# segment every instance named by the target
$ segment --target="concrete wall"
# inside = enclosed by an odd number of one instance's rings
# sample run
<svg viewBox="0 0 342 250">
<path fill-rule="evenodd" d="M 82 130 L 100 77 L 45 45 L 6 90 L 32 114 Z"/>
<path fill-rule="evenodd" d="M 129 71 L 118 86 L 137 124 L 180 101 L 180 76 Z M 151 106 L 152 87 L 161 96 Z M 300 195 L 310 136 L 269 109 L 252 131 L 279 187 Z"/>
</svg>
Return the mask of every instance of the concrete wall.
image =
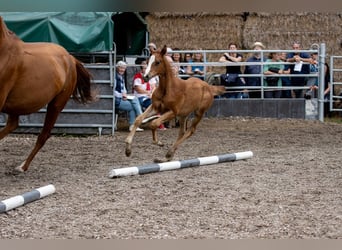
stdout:
<svg viewBox="0 0 342 250">
<path fill-rule="evenodd" d="M 218 117 L 241 116 L 257 117 L 280 118 L 290 118 L 305 119 L 305 99 L 216 99 L 210 109 L 206 115 L 209 117 Z"/>
</svg>

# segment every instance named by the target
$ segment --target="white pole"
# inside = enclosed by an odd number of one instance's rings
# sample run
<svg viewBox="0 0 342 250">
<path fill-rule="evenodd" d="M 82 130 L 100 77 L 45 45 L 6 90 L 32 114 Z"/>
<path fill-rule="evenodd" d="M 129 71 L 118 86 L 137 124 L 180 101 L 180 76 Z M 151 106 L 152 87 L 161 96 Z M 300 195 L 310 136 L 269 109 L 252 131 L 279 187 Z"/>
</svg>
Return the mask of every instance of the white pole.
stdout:
<svg viewBox="0 0 342 250">
<path fill-rule="evenodd" d="M 253 157 L 253 152 L 249 151 L 244 152 L 240 152 L 231 154 L 225 154 L 213 156 L 196 158 L 187 160 L 177 161 L 172 161 L 160 163 L 153 163 L 141 166 L 121 168 L 112 169 L 109 174 L 109 178 L 128 176 L 135 175 L 139 175 L 157 172 L 163 171 L 174 170 L 184 168 L 213 164 L 231 161 L 234 161 L 246 159 Z"/>
<path fill-rule="evenodd" d="M 0 213 L 2 213 L 31 202 L 42 198 L 46 196 L 55 192 L 55 187 L 51 184 L 44 186 L 33 190 L 29 192 L 6 199 L 2 201 L 0 201 Z"/>
</svg>

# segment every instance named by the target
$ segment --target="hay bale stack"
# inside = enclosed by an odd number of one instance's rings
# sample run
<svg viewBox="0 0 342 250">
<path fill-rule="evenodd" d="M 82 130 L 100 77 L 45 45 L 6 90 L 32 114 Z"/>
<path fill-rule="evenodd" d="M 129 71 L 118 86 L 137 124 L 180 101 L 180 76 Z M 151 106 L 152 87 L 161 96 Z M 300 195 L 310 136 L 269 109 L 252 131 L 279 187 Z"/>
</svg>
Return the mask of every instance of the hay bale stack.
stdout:
<svg viewBox="0 0 342 250">
<path fill-rule="evenodd" d="M 214 50 L 227 49 L 229 41 L 235 41 L 240 47 L 242 43 L 243 31 L 243 19 L 241 13 L 207 13 L 203 12 L 199 13 L 185 13 L 154 12 L 147 16 L 146 15 L 146 20 L 151 41 L 156 43 L 159 48 L 165 44 L 172 48 L 178 48 L 182 50 L 193 50 L 197 49 Z M 207 57 L 208 61 L 217 61 L 220 55 L 211 54 Z"/>
<path fill-rule="evenodd" d="M 245 23 L 243 35 L 243 46 L 247 48 L 256 41 L 261 41 L 266 45 L 268 49 L 291 49 L 292 41 L 301 41 L 303 49 L 310 49 L 313 44 L 326 43 L 327 55 L 337 54 L 341 54 L 341 39 L 340 35 L 342 31 L 342 25 L 341 15 L 337 13 L 250 13 Z"/>
<path fill-rule="evenodd" d="M 342 34 L 342 13 L 311 13 L 307 12 L 283 13 L 252 13 L 254 12 L 228 13 L 224 12 L 218 13 L 196 12 L 198 13 L 174 12 L 154 12 L 146 16 L 146 20 L 150 37 L 150 41 L 155 42 L 159 48 L 165 44 L 172 48 L 178 48 L 183 50 L 190 49 L 199 49 L 216 50 L 227 49 L 228 42 L 237 42 L 239 49 L 250 49 L 252 44 L 257 40 L 265 44 L 267 49 L 292 49 L 292 43 L 297 40 L 301 42 L 303 49 L 310 49 L 315 44 L 326 43 L 327 61 L 330 55 L 342 55 L 342 40 L 340 34 Z M 209 54 L 206 61 L 217 61 L 221 54 Z M 222 71 L 221 67 L 215 67 L 214 71 Z M 342 68 L 339 62 L 336 66 Z M 210 67 L 208 71 L 213 71 Z M 248 57 L 245 53 L 244 58 Z"/>
<path fill-rule="evenodd" d="M 309 13 L 305 12 L 287 13 L 214 13 L 198 12 L 200 13 L 154 12 L 149 14 L 146 18 L 150 35 L 150 40 L 161 46 L 165 44 L 171 47 L 177 47 L 181 49 L 227 49 L 228 43 L 233 41 L 237 43 L 241 49 L 250 49 L 250 46 L 256 41 L 260 41 L 264 43 L 268 49 L 291 49 L 291 45 L 293 41 L 297 40 L 301 41 L 303 49 L 310 49 L 313 44 L 326 43 L 327 51 L 327 55 L 335 55 L 342 54 L 341 38 L 342 28 L 342 13 Z"/>
</svg>

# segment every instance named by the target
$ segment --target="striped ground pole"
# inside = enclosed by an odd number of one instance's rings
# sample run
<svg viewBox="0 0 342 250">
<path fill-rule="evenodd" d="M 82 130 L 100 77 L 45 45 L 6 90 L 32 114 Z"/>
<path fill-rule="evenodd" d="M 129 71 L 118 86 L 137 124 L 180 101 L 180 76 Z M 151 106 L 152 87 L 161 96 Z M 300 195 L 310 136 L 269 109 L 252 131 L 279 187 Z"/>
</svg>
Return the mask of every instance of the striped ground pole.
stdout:
<svg viewBox="0 0 342 250">
<path fill-rule="evenodd" d="M 45 186 L 44 186 L 25 193 L 21 195 L 19 195 L 0 201 L 0 213 L 2 213 L 34 201 L 42 198 L 55 192 L 55 188 L 54 185 L 50 184 Z"/>
<path fill-rule="evenodd" d="M 109 178 L 122 177 L 124 176 L 139 175 L 157 172 L 164 171 L 173 170 L 191 167 L 220 163 L 225 162 L 241 160 L 246 159 L 253 157 L 253 152 L 249 151 L 244 151 L 246 152 L 241 152 L 228 154 L 216 155 L 215 156 L 203 157 L 191 159 L 179 161 L 172 161 L 160 163 L 153 163 L 141 166 L 121 168 L 112 169 L 109 174 Z"/>
</svg>

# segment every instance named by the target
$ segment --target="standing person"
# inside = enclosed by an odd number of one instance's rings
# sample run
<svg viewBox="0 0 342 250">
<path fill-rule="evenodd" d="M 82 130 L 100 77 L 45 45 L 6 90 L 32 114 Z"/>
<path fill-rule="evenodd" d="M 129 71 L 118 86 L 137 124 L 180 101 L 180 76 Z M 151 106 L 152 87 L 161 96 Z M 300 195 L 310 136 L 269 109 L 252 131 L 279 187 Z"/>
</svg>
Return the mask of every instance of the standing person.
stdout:
<svg viewBox="0 0 342 250">
<path fill-rule="evenodd" d="M 311 97 L 317 97 L 316 91 L 315 90 L 317 86 L 318 88 L 318 76 L 316 77 L 308 77 L 307 84 L 308 88 L 309 87 L 311 88 L 305 92 L 304 97 L 306 99 L 311 99 Z M 310 74 L 317 74 L 318 72 L 318 54 L 319 53 L 315 52 L 311 54 L 311 60 L 312 58 L 310 65 Z"/>
<path fill-rule="evenodd" d="M 290 74 L 309 74 L 310 72 L 310 67 L 308 63 L 310 63 L 311 59 L 309 54 L 304 52 L 296 52 L 296 51 L 288 53 L 287 58 L 287 62 L 290 62 L 294 64 L 289 65 L 290 70 Z M 302 87 L 306 86 L 306 77 L 301 77 L 291 76 L 291 86 Z M 302 98 L 304 97 L 303 92 L 304 94 L 303 89 L 295 89 L 293 90 L 294 94 L 294 98 Z M 292 46 L 293 50 L 301 50 L 301 46 L 300 42 L 295 41 Z"/>
<path fill-rule="evenodd" d="M 251 62 L 261 63 L 261 53 L 257 51 L 259 51 L 265 49 L 265 46 L 260 42 L 255 42 L 252 47 L 253 51 L 254 49 L 255 51 L 252 56 L 247 59 L 246 62 L 248 62 L 253 63 Z M 261 74 L 262 72 L 262 68 L 263 68 L 261 64 L 256 64 L 254 65 L 246 65 L 245 68 L 244 74 Z M 263 79 L 260 76 L 256 77 L 247 77 L 245 78 L 246 84 L 246 86 L 261 86 L 261 79 Z M 261 98 L 261 90 L 251 89 L 248 94 L 250 99 L 251 98 Z"/>
<path fill-rule="evenodd" d="M 291 84 L 290 77 L 286 76 L 282 76 L 281 78 L 282 82 L 282 86 L 285 87 L 291 87 Z M 292 98 L 292 93 L 291 89 L 283 89 L 281 98 Z M 285 52 L 281 52 L 280 55 L 280 60 L 284 62 L 287 62 L 287 53 Z M 289 66 L 288 64 L 284 64 L 284 71 L 290 73 Z"/>
<path fill-rule="evenodd" d="M 126 111 L 128 112 L 129 116 L 129 130 L 130 132 L 133 127 L 133 125 L 136 118 L 138 116 L 143 113 L 142 112 L 141 107 L 139 101 L 136 97 L 131 98 L 128 97 L 127 92 L 124 76 L 127 66 L 127 64 L 123 61 L 119 61 L 116 65 L 115 86 L 114 85 L 115 91 L 114 90 L 115 100 L 115 109 Z M 139 128 L 138 127 L 136 131 L 143 131 L 143 129 Z"/>
<path fill-rule="evenodd" d="M 230 64 L 226 66 L 226 74 L 221 75 L 220 78 L 222 85 L 226 86 L 227 87 L 232 87 L 241 86 L 245 85 L 244 80 L 242 80 L 239 76 L 240 73 L 241 75 L 241 69 L 240 65 L 236 65 L 236 63 L 242 62 L 243 56 L 242 58 L 242 54 L 234 52 L 234 50 L 237 50 L 237 44 L 235 43 L 230 43 L 227 48 L 233 52 L 225 53 L 219 58 L 219 62 L 223 62 L 228 63 Z M 223 97 L 230 98 L 241 98 L 243 97 L 243 93 L 237 90 L 237 91 L 234 90 L 230 93 L 226 93 L 222 95 Z"/>
<path fill-rule="evenodd" d="M 264 86 L 271 87 L 281 87 L 282 85 L 281 77 L 277 76 L 280 74 L 284 74 L 284 65 L 282 64 L 271 64 L 273 63 L 282 62 L 280 59 L 280 53 L 275 52 L 271 52 L 268 59 L 267 59 L 263 69 L 264 71 L 265 78 L 264 82 Z M 281 96 L 281 90 L 279 89 L 266 89 L 265 94 L 264 93 L 265 98 L 280 98 Z"/>
</svg>

